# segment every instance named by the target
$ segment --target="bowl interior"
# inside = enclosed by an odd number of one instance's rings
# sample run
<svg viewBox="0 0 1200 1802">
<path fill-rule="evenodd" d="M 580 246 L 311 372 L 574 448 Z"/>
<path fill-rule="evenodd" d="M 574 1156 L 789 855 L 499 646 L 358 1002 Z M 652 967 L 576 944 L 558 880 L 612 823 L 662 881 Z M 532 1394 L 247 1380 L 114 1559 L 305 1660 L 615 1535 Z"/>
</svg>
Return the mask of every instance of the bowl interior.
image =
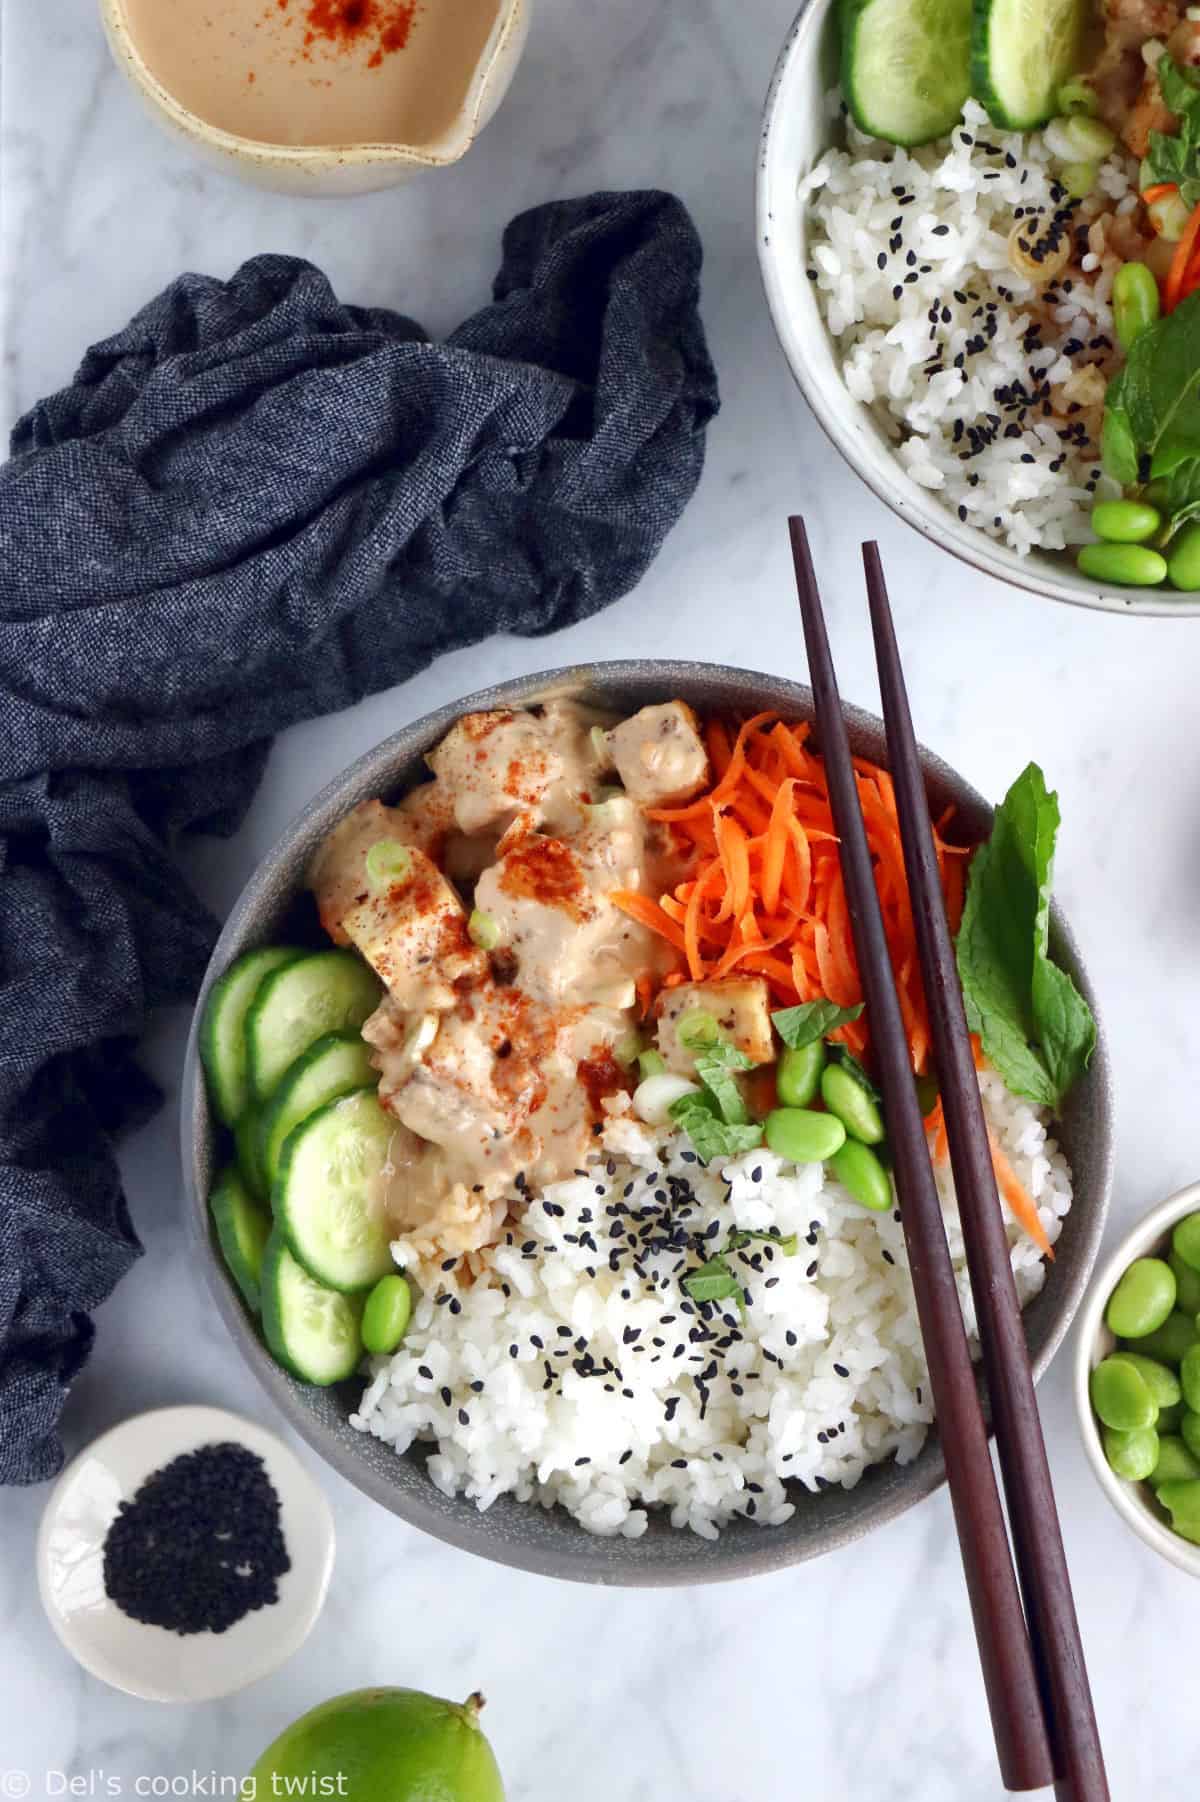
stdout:
<svg viewBox="0 0 1200 1802">
<path fill-rule="evenodd" d="M 1137 1257 L 1166 1256 L 1173 1227 L 1187 1215 L 1200 1211 L 1200 1181 L 1174 1194 L 1149 1213 L 1118 1247 L 1093 1283 L 1081 1317 L 1075 1355 L 1075 1394 L 1085 1449 L 1097 1477 L 1109 1500 L 1141 1539 L 1180 1568 L 1200 1578 L 1200 1547 L 1175 1534 L 1151 1502 L 1148 1487 L 1119 1478 L 1105 1457 L 1100 1427 L 1090 1403 L 1089 1380 L 1092 1370 L 1115 1349 L 1117 1343 L 1104 1318 L 1109 1298 L 1125 1270 Z"/>
<path fill-rule="evenodd" d="M 1200 613 L 1200 599 L 1171 591 L 1104 589 L 1080 574 L 1066 554 L 1032 553 L 1025 558 L 966 524 L 907 474 L 867 409 L 847 394 L 836 353 L 806 272 L 808 257 L 804 216 L 797 194 L 798 183 L 837 139 L 838 125 L 826 102 L 838 79 L 837 17 L 834 0 L 805 0 L 784 44 L 767 98 L 759 156 L 757 210 L 758 251 L 768 303 L 780 342 L 793 374 L 820 425 L 844 457 L 880 499 L 927 538 L 987 574 L 1062 602 L 1124 613 L 1181 615 Z"/>
<path fill-rule="evenodd" d="M 443 1497 L 426 1474 L 424 1456 L 415 1450 L 403 1457 L 348 1424 L 362 1384 L 324 1391 L 298 1384 L 268 1355 L 223 1268 L 205 1208 L 216 1147 L 192 1026 L 183 1089 L 182 1132 L 189 1221 L 220 1310 L 248 1361 L 298 1430 L 350 1481 L 400 1515 L 445 1540 L 498 1561 L 574 1580 L 629 1584 L 708 1581 L 772 1570 L 833 1549 L 904 1511 L 944 1481 L 944 1463 L 934 1434 L 913 1464 L 875 1466 L 853 1492 L 835 1488 L 818 1495 L 795 1489 L 796 1513 L 784 1526 L 764 1529 L 742 1520 L 725 1527 L 718 1542 L 708 1542 L 656 1520 L 638 1541 L 590 1536 L 562 1510 L 547 1511 L 502 1497 L 483 1515 L 470 1502 Z M 746 713 L 773 706 L 790 719 L 812 719 L 811 691 L 779 678 L 717 666 L 668 662 L 594 664 L 518 680 L 471 696 L 411 724 L 354 765 L 315 799 L 268 856 L 236 905 L 215 950 L 196 1018 L 208 986 L 235 956 L 255 946 L 299 935 L 321 943 L 310 899 L 302 890 L 303 872 L 322 837 L 351 806 L 373 795 L 393 799 L 425 775 L 423 755 L 464 711 L 527 704 L 568 692 L 628 712 L 676 695 L 700 708 Z M 1036 1374 L 1041 1375 L 1079 1305 L 1099 1245 L 1111 1176 L 1111 1108 L 1107 1051 L 1101 1035 L 1090 1070 L 1070 1099 L 1058 1136 L 1073 1166 L 1075 1197 L 1046 1286 L 1025 1313 Z M 954 804 L 966 839 L 985 836 L 992 812 L 983 799 L 937 758 L 922 752 L 933 811 Z M 846 709 L 854 752 L 885 762 L 883 726 L 873 715 Z M 1069 931 L 1056 911 L 1052 917 L 1052 949 L 1096 1010 L 1096 1005 Z"/>
</svg>

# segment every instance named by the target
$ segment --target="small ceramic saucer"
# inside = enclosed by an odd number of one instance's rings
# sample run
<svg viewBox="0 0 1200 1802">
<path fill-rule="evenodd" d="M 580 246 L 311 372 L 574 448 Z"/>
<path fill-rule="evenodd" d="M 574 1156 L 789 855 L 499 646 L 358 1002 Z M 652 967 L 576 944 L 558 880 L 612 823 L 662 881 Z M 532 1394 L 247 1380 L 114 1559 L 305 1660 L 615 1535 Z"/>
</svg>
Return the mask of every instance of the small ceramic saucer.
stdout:
<svg viewBox="0 0 1200 1802">
<path fill-rule="evenodd" d="M 181 1406 L 139 1414 L 102 1435 L 75 1458 L 59 1478 L 42 1517 L 37 1546 L 38 1581 L 43 1605 L 59 1638 L 85 1669 L 118 1689 L 148 1700 L 194 1703 L 230 1694 L 276 1669 L 303 1644 L 320 1613 L 331 1576 L 334 1554 L 334 1525 L 326 1499 L 293 1453 L 273 1434 L 236 1414 L 204 1406 Z M 278 1581 L 278 1601 L 248 1613 L 226 1631 L 181 1634 L 134 1620 L 107 1598 L 102 1560 L 106 1536 L 122 1502 L 131 1499 L 148 1476 L 178 1456 L 217 1442 L 233 1442 L 258 1455 L 280 1500 L 280 1524 L 291 1567 Z"/>
</svg>

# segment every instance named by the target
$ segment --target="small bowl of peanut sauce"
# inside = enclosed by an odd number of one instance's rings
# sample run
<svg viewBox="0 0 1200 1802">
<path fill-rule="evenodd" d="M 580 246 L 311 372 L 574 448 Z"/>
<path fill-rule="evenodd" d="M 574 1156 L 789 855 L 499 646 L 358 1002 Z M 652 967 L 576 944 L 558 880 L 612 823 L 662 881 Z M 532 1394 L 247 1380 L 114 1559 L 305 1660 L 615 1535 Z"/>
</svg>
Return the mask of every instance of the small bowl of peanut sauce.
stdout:
<svg viewBox="0 0 1200 1802">
<path fill-rule="evenodd" d="M 302 195 L 359 194 L 403 181 L 418 169 L 444 167 L 459 160 L 494 113 L 512 80 L 528 31 L 529 0 L 100 0 L 101 16 L 113 56 L 157 121 L 206 160 L 259 185 Z"/>
</svg>

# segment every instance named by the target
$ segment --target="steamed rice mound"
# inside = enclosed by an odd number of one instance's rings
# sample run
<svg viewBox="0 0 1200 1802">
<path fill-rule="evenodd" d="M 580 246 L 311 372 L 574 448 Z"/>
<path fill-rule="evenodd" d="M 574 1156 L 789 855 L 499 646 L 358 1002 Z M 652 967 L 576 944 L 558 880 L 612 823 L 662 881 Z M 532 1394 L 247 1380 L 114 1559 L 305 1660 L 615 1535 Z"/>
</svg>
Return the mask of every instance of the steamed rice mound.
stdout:
<svg viewBox="0 0 1200 1802">
<path fill-rule="evenodd" d="M 1120 360 L 1110 307 L 1113 279 L 1121 262 L 1103 228 L 1090 234 L 1102 253 L 1090 249 L 1088 228 L 1100 218 L 1121 220 L 1137 208 L 1130 161 L 1119 149 L 1098 168 L 1096 192 L 1072 212 L 1075 253 L 1070 264 L 1046 285 L 1012 270 L 1008 242 L 1015 225 L 1052 217 L 1066 198 L 1056 179 L 1063 162 L 1053 126 L 1038 134 L 1004 133 L 972 99 L 949 139 L 910 152 L 870 139 L 846 122 L 847 149 L 828 151 L 800 186 L 807 270 L 841 362 L 847 391 L 869 409 L 913 481 L 935 493 L 961 520 L 1025 554 L 1034 547 L 1057 551 L 1089 540 L 1092 500 L 1121 491 L 1100 474 L 1098 439 L 1105 384 Z"/>
<path fill-rule="evenodd" d="M 445 1494 L 469 1496 L 482 1511 L 503 1493 L 548 1507 L 559 1503 L 594 1534 L 639 1537 L 653 1507 L 668 1511 L 672 1525 L 711 1539 L 734 1516 L 779 1525 L 794 1512 L 786 1485 L 854 1487 L 870 1465 L 892 1456 L 904 1464 L 918 1456 L 933 1416 L 899 1215 L 867 1213 L 817 1165 L 790 1165 L 763 1148 L 705 1170 L 681 1132 L 647 1128 L 626 1114 L 606 1126 L 601 1161 L 529 1198 L 498 1246 L 475 1261 L 474 1281 L 459 1282 L 459 1267 L 441 1271 L 420 1296 L 406 1340 L 396 1355 L 371 1360 L 372 1376 L 352 1423 L 404 1451 L 416 1441 L 435 1441 L 428 1473 Z M 980 1081 L 990 1126 L 1055 1241 L 1071 1202 L 1070 1172 L 1041 1112 L 1011 1096 L 998 1076 L 986 1071 Z M 728 1255 L 743 1288 L 744 1317 L 734 1300 L 694 1303 L 681 1280 L 725 1247 L 731 1229 L 796 1238 L 794 1252 L 757 1238 Z M 1044 1266 L 1035 1247 L 1009 1218 L 1013 1268 L 1022 1305 L 1043 1285 Z M 967 1329 L 975 1324 L 949 1170 L 938 1173 Z M 400 1239 L 393 1248 L 401 1267 L 418 1268 L 421 1249 Z"/>
</svg>

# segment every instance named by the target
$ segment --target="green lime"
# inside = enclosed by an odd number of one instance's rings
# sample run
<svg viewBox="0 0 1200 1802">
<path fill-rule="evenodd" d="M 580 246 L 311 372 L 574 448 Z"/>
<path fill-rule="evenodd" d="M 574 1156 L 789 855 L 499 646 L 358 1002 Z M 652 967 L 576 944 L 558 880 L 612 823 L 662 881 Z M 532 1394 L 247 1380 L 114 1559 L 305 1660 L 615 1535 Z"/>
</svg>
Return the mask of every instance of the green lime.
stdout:
<svg viewBox="0 0 1200 1802">
<path fill-rule="evenodd" d="M 286 1729 L 260 1757 L 243 1790 L 245 1799 L 304 1794 L 337 1795 L 349 1802 L 505 1802 L 503 1786 L 492 1751 L 478 1724 L 482 1697 L 475 1694 L 462 1706 L 407 1688 L 369 1688 L 342 1695 L 314 1708 Z"/>
</svg>

